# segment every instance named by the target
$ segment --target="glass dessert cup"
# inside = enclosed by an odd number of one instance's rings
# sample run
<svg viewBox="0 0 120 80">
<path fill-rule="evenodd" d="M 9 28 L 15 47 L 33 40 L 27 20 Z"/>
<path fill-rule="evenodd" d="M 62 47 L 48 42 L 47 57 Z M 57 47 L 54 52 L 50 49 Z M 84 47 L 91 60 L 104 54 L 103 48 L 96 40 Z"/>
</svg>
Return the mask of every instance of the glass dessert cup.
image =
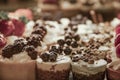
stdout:
<svg viewBox="0 0 120 80">
<path fill-rule="evenodd" d="M 36 63 L 35 65 L 36 62 L 31 60 L 31 61 L 21 63 L 19 62 L 8 62 L 0 61 L 0 80 L 35 80 L 36 76 L 35 75 L 35 69 L 36 65 L 35 67 Z"/>
</svg>

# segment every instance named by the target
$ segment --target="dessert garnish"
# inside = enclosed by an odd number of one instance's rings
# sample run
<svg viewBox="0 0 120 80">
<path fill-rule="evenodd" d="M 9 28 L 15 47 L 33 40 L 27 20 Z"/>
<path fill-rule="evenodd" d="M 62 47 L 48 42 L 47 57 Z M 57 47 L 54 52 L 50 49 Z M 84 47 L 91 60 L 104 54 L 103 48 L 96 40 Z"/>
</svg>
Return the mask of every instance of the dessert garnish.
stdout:
<svg viewBox="0 0 120 80">
<path fill-rule="evenodd" d="M 48 52 L 50 53 L 46 52 L 41 54 L 40 57 L 44 62 L 55 62 L 57 58 L 57 56 L 56 52 L 52 51 L 54 52 Z"/>
</svg>

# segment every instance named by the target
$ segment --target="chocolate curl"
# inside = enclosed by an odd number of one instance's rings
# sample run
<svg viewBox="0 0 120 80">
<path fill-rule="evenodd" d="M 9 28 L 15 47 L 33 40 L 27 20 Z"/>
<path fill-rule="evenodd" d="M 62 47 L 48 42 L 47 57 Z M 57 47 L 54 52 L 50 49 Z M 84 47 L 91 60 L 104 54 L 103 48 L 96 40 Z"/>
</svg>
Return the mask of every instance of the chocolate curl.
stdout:
<svg viewBox="0 0 120 80">
<path fill-rule="evenodd" d="M 91 9 L 90 14 L 92 18 L 93 22 L 97 24 L 98 22 L 96 13 L 93 9 L 92 11 Z"/>
<path fill-rule="evenodd" d="M 104 20 L 102 14 L 99 13 L 98 16 L 98 20 L 99 22 L 103 22 Z"/>
</svg>

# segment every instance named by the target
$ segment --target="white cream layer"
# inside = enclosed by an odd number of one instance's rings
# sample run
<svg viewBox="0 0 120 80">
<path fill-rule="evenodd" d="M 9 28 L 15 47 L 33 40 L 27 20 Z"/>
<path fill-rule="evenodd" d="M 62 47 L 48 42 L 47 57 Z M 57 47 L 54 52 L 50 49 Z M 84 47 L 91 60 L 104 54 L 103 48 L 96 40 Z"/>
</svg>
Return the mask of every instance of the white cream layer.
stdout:
<svg viewBox="0 0 120 80">
<path fill-rule="evenodd" d="M 54 71 L 58 71 L 70 69 L 70 65 L 71 61 L 70 57 L 61 55 L 60 57 L 59 55 L 56 62 L 43 62 L 41 58 L 38 58 L 37 61 L 37 68 L 40 69 L 44 70 L 51 71 L 53 66 L 54 66 Z"/>
<path fill-rule="evenodd" d="M 32 59 L 28 56 L 27 52 L 21 52 L 21 53 L 13 55 L 11 58 L 6 58 L 0 57 L 0 61 L 5 62 L 17 62 L 21 63 L 28 62 Z"/>
<path fill-rule="evenodd" d="M 73 62 L 71 63 L 72 67 L 72 71 L 78 73 L 79 74 L 83 74 L 89 76 L 91 74 L 97 74 L 97 73 L 105 71 L 107 63 L 105 60 L 101 59 L 99 60 L 94 62 L 94 64 L 89 64 L 81 60 L 78 62 Z"/>
</svg>

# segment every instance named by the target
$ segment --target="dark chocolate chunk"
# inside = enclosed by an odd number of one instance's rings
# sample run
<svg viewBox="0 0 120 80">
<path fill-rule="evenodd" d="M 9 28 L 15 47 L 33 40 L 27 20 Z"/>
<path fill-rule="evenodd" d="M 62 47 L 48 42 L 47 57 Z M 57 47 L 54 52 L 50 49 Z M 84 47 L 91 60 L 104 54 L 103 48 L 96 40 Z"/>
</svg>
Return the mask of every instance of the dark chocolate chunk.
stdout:
<svg viewBox="0 0 120 80">
<path fill-rule="evenodd" d="M 40 57 L 44 62 L 48 62 L 50 57 L 51 56 L 47 53 L 42 53 L 40 56 Z"/>
<path fill-rule="evenodd" d="M 15 41 L 13 45 L 13 48 L 12 49 L 14 50 L 14 54 L 16 54 L 22 52 L 24 48 L 26 45 L 26 44 L 23 39 L 19 39 Z"/>
<path fill-rule="evenodd" d="M 4 57 L 5 57 L 9 58 L 13 56 L 14 54 L 18 54 L 18 53 L 22 52 L 26 44 L 24 41 L 24 39 L 18 39 L 17 41 L 16 39 L 13 45 L 9 45 L 5 47 L 2 51 L 3 58 Z"/>
<path fill-rule="evenodd" d="M 30 51 L 32 52 L 28 52 L 28 54 L 31 58 L 33 60 L 37 59 L 37 56 L 38 52 L 36 51 Z"/>
<path fill-rule="evenodd" d="M 71 39 L 67 39 L 65 42 L 67 45 L 71 45 L 72 40 Z"/>
<path fill-rule="evenodd" d="M 49 59 L 51 62 L 55 62 L 57 58 L 57 54 L 54 52 L 50 52 Z"/>
<path fill-rule="evenodd" d="M 78 43 L 75 41 L 71 43 L 72 48 L 77 48 L 78 47 Z"/>
<path fill-rule="evenodd" d="M 67 46 L 64 50 L 64 53 L 67 55 L 71 54 L 72 51 L 73 50 L 68 47 Z"/>
<path fill-rule="evenodd" d="M 12 48 L 13 48 L 13 45 L 9 45 L 5 47 L 2 51 L 2 56 L 6 58 L 8 58 L 12 57 L 14 52 Z"/>
<path fill-rule="evenodd" d="M 61 39 L 56 42 L 61 46 L 63 46 L 65 42 L 63 39 Z"/>
<path fill-rule="evenodd" d="M 75 35 L 73 38 L 77 41 L 81 40 L 80 39 L 80 36 L 79 35 Z"/>
<path fill-rule="evenodd" d="M 62 54 L 63 48 L 59 46 L 58 49 L 59 54 Z"/>
<path fill-rule="evenodd" d="M 51 50 L 50 48 L 49 52 L 54 52 L 59 53 L 59 52 L 56 46 L 51 46 Z"/>
<path fill-rule="evenodd" d="M 28 52 L 28 53 L 34 51 L 36 49 L 32 46 L 27 46 L 23 49 Z"/>
<path fill-rule="evenodd" d="M 36 49 L 36 47 L 41 46 L 41 41 L 40 43 L 41 39 L 39 36 L 40 35 L 31 35 L 27 40 L 27 42 L 28 40 L 27 45 L 31 45 L 35 47 Z"/>
</svg>

